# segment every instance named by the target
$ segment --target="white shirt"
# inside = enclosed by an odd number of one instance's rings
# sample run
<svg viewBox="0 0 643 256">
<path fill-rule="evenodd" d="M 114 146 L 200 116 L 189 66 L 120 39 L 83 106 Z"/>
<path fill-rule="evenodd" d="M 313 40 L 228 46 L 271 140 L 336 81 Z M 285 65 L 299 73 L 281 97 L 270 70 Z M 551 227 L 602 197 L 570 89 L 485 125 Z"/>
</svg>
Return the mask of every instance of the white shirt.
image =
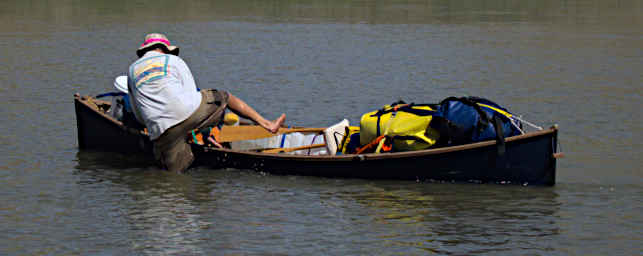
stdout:
<svg viewBox="0 0 643 256">
<path fill-rule="evenodd" d="M 169 128 L 185 120 L 196 111 L 201 102 L 201 94 L 197 91 L 194 79 L 186 63 L 179 57 L 154 51 L 150 51 L 131 65 L 128 74 L 128 84 L 130 99 L 136 118 L 147 127 L 150 139 L 154 140 Z"/>
</svg>

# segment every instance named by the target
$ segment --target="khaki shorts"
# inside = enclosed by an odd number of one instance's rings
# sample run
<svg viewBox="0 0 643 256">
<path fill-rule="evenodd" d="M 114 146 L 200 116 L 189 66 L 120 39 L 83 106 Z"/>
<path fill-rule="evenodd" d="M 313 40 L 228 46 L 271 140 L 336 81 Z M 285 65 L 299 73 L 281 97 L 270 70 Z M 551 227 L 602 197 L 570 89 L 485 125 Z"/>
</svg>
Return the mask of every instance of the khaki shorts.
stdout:
<svg viewBox="0 0 643 256">
<path fill-rule="evenodd" d="M 201 128 L 218 124 L 222 122 L 226 107 L 227 107 L 229 94 L 224 91 L 219 91 L 212 89 L 201 90 L 202 100 L 200 106 L 192 115 L 182 122 L 166 130 L 160 137 L 153 141 L 153 149 L 155 158 L 161 167 L 169 171 L 179 172 L 183 172 L 191 165 L 194 160 L 194 156 L 192 152 L 191 147 L 187 142 L 190 131 Z"/>
</svg>

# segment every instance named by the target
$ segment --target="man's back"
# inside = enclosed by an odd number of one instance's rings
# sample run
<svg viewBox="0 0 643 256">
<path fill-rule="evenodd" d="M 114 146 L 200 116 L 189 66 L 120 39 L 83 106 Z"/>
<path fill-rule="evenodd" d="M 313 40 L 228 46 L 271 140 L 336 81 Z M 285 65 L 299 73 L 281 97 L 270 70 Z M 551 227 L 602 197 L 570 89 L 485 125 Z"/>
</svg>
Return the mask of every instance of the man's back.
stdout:
<svg viewBox="0 0 643 256">
<path fill-rule="evenodd" d="M 150 51 L 130 66 L 128 74 L 128 85 L 132 106 L 137 118 L 147 126 L 150 137 L 153 140 L 159 137 L 165 130 L 186 119 L 198 108 L 201 102 L 201 94 L 197 91 L 193 76 L 184 61 L 178 57 L 173 55 L 160 53 L 155 51 Z"/>
</svg>

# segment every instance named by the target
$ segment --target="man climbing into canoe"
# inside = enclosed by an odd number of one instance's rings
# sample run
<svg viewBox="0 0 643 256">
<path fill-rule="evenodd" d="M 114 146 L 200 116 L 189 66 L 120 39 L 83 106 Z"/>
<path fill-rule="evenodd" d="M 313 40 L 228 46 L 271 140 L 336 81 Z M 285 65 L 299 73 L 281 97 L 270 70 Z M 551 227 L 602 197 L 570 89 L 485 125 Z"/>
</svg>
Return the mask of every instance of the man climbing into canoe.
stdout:
<svg viewBox="0 0 643 256">
<path fill-rule="evenodd" d="M 154 157 L 162 167 L 170 171 L 181 172 L 187 169 L 194 159 L 190 146 L 187 142 L 188 133 L 192 130 L 214 125 L 221 123 L 226 107 L 243 117 L 254 121 L 270 132 L 276 133 L 285 120 L 285 114 L 272 121 L 267 120 L 242 100 L 225 91 L 211 89 L 198 91 L 193 77 L 186 63 L 178 56 L 179 48 L 171 44 L 165 35 L 157 33 L 145 35 L 144 43 L 136 51 L 139 59 L 130 65 L 128 75 L 128 89 L 132 105 L 136 118 L 146 126 L 153 144 Z"/>
</svg>

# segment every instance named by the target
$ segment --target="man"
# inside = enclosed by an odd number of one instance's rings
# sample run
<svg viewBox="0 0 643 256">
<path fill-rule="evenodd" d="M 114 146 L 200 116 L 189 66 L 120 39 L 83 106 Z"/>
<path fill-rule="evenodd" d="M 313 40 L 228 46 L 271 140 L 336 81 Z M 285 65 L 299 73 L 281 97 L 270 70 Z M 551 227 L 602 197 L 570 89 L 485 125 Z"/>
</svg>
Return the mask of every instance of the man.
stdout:
<svg viewBox="0 0 643 256">
<path fill-rule="evenodd" d="M 252 108 L 243 101 L 227 92 L 212 89 L 198 91 L 193 77 L 186 63 L 178 56 L 179 48 L 172 45 L 165 35 L 156 33 L 146 35 L 143 43 L 136 52 L 139 59 L 129 66 L 128 79 L 128 88 L 130 99 L 136 118 L 147 127 L 148 132 L 153 144 L 154 156 L 162 167 L 170 171 L 182 172 L 188 168 L 194 159 L 190 146 L 187 142 L 188 131 L 218 124 L 222 120 L 226 107 L 238 114 L 254 121 L 270 132 L 276 133 L 285 120 L 285 113 L 273 121 L 266 120 Z"/>
</svg>

